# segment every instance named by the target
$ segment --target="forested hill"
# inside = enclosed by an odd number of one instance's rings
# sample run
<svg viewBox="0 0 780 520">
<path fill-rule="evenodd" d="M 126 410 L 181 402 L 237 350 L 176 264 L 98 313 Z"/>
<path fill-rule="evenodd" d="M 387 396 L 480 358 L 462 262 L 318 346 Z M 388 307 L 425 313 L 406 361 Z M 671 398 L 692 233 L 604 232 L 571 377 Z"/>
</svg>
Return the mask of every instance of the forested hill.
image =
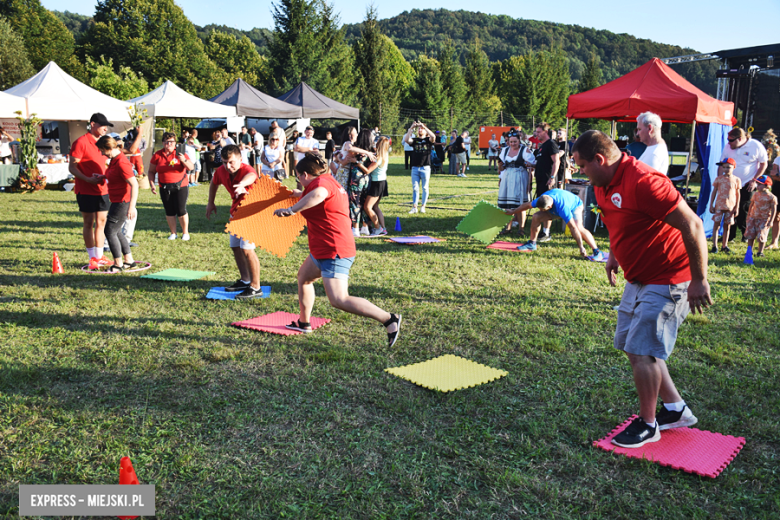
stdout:
<svg viewBox="0 0 780 520">
<path fill-rule="evenodd" d="M 616 34 L 609 31 L 570 25 L 514 18 L 504 15 L 493 15 L 467 11 L 451 11 L 444 9 L 416 9 L 378 22 L 383 32 L 393 40 L 407 60 L 411 61 L 422 54 L 434 57 L 446 38 L 451 38 L 462 59 L 467 46 L 478 37 L 490 61 L 497 61 L 528 52 L 560 47 L 568 54 L 572 81 L 579 79 L 592 53 L 599 55 L 604 81 L 610 81 L 640 66 L 654 57 L 662 58 L 695 53 L 697 51 L 637 38 L 627 34 Z M 675 70 L 696 86 L 711 95 L 716 93 L 715 71 L 719 62 L 713 61 L 674 65 Z M 345 25 L 350 40 L 360 35 L 360 24 Z"/>
</svg>

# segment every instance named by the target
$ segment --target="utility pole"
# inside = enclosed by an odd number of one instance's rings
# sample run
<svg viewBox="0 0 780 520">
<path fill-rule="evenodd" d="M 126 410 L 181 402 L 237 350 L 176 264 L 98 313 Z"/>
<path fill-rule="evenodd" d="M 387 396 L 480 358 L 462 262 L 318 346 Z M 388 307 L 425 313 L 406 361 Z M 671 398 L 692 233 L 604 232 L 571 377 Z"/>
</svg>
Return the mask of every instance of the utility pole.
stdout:
<svg viewBox="0 0 780 520">
<path fill-rule="evenodd" d="M 379 128 L 381 132 L 382 126 L 382 102 L 379 102 L 379 112 L 378 116 L 379 122 Z"/>
<path fill-rule="evenodd" d="M 451 133 L 454 129 L 453 121 L 454 115 L 454 109 L 451 105 L 450 110 L 450 131 Z"/>
<path fill-rule="evenodd" d="M 504 126 L 503 115 L 503 111 L 500 111 L 500 125 L 498 125 L 502 127 Z"/>
</svg>

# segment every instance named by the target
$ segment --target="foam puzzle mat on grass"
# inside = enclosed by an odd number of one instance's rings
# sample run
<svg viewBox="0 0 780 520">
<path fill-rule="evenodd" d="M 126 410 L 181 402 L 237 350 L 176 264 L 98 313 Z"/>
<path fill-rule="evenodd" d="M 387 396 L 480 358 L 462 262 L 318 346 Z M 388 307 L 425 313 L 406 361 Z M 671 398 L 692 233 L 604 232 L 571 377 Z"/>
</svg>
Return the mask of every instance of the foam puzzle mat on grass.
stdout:
<svg viewBox="0 0 780 520">
<path fill-rule="evenodd" d="M 497 241 L 487 246 L 488 249 L 504 250 L 505 251 L 519 252 L 517 248 L 523 244 L 512 242 L 501 241 Z"/>
<path fill-rule="evenodd" d="M 152 264 L 148 262 L 141 262 L 143 265 L 130 269 L 124 269 L 123 271 L 115 272 L 111 272 L 108 270 L 111 266 L 106 266 L 100 269 L 90 270 L 88 264 L 83 266 L 81 270 L 90 274 L 113 274 L 130 273 L 143 271 L 148 269 L 152 267 Z"/>
<path fill-rule="evenodd" d="M 247 320 L 232 323 L 233 326 L 288 336 L 293 335 L 304 334 L 303 332 L 287 329 L 285 326 L 298 319 L 299 315 L 281 311 L 280 311 Z M 332 320 L 329 319 L 316 317 L 312 316 L 310 324 L 314 331 Z"/>
<path fill-rule="evenodd" d="M 639 448 L 622 448 L 611 443 L 612 439 L 626 428 L 637 415 L 633 415 L 602 439 L 594 441 L 593 445 L 607 451 L 612 451 L 630 458 L 645 459 L 663 466 L 711 478 L 717 477 L 739 453 L 746 442 L 745 438 L 719 434 L 694 428 L 678 428 L 662 431 L 660 441 L 646 444 Z"/>
<path fill-rule="evenodd" d="M 292 191 L 280 182 L 262 173 L 244 197 L 232 218 L 226 226 L 225 231 L 257 246 L 281 258 L 285 257 L 294 242 L 305 226 L 305 218 L 299 213 L 289 217 L 274 217 L 274 210 L 290 207 L 300 199 L 292 197 Z"/>
<path fill-rule="evenodd" d="M 456 230 L 466 234 L 486 244 L 491 244 L 500 231 L 512 220 L 512 216 L 508 215 L 498 207 L 483 200 L 478 203 L 461 221 L 456 228 Z"/>
<path fill-rule="evenodd" d="M 237 295 L 242 291 L 227 291 L 227 287 L 213 287 L 208 292 L 205 299 L 218 300 L 235 300 Z M 262 298 L 267 298 L 270 296 L 271 288 L 270 286 L 261 286 L 262 293 Z"/>
<path fill-rule="evenodd" d="M 469 388 L 493 381 L 507 375 L 506 371 L 492 368 L 451 354 L 447 354 L 424 362 L 393 368 L 386 368 L 385 371 L 400 378 L 428 389 L 444 392 Z"/>
<path fill-rule="evenodd" d="M 400 244 L 411 245 L 429 243 L 437 243 L 443 240 L 427 236 L 408 236 L 406 237 L 388 237 L 387 239 L 388 241 Z"/>
<path fill-rule="evenodd" d="M 166 269 L 156 273 L 141 276 L 141 278 L 168 281 L 174 281 L 185 282 L 197 280 L 217 273 L 215 272 L 197 271 L 178 269 Z"/>
</svg>

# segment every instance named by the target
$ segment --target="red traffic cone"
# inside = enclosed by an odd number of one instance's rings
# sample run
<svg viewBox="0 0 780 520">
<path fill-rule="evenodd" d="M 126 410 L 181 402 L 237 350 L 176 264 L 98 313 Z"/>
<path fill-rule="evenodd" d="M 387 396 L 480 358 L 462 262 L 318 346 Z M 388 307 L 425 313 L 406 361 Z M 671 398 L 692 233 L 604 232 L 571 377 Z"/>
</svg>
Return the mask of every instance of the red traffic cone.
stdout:
<svg viewBox="0 0 780 520">
<path fill-rule="evenodd" d="M 139 485 L 139 481 L 132 465 L 131 459 L 126 456 L 121 458 L 120 462 L 119 479 L 119 485 Z M 118 516 L 119 519 L 125 520 L 125 519 L 129 520 L 137 518 L 139 516 Z"/>
<path fill-rule="evenodd" d="M 56 251 L 53 253 L 52 274 L 63 274 L 64 272 L 61 262 Z"/>
</svg>

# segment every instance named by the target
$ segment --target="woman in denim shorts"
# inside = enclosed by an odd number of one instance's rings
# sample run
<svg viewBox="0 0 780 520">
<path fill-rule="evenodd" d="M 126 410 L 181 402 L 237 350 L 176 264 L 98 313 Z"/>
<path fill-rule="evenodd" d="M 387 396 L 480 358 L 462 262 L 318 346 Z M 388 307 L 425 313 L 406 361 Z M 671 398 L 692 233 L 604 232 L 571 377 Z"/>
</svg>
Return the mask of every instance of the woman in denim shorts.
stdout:
<svg viewBox="0 0 780 520">
<path fill-rule="evenodd" d="M 273 214 L 278 217 L 288 217 L 300 212 L 307 219 L 310 256 L 306 258 L 298 273 L 299 319 L 286 326 L 290 329 L 306 333 L 312 332 L 310 321 L 315 297 L 314 282 L 322 278 L 325 291 L 332 306 L 350 313 L 371 318 L 383 324 L 388 336 L 388 346 L 392 347 L 397 340 L 401 321 L 401 315 L 388 313 L 366 300 L 348 295 L 348 277 L 356 254 L 346 190 L 328 173 L 328 163 L 317 153 L 308 152 L 295 166 L 296 177 L 305 190 L 294 190 L 293 196 L 301 198 L 296 204 L 288 208 L 276 210 Z"/>
</svg>

